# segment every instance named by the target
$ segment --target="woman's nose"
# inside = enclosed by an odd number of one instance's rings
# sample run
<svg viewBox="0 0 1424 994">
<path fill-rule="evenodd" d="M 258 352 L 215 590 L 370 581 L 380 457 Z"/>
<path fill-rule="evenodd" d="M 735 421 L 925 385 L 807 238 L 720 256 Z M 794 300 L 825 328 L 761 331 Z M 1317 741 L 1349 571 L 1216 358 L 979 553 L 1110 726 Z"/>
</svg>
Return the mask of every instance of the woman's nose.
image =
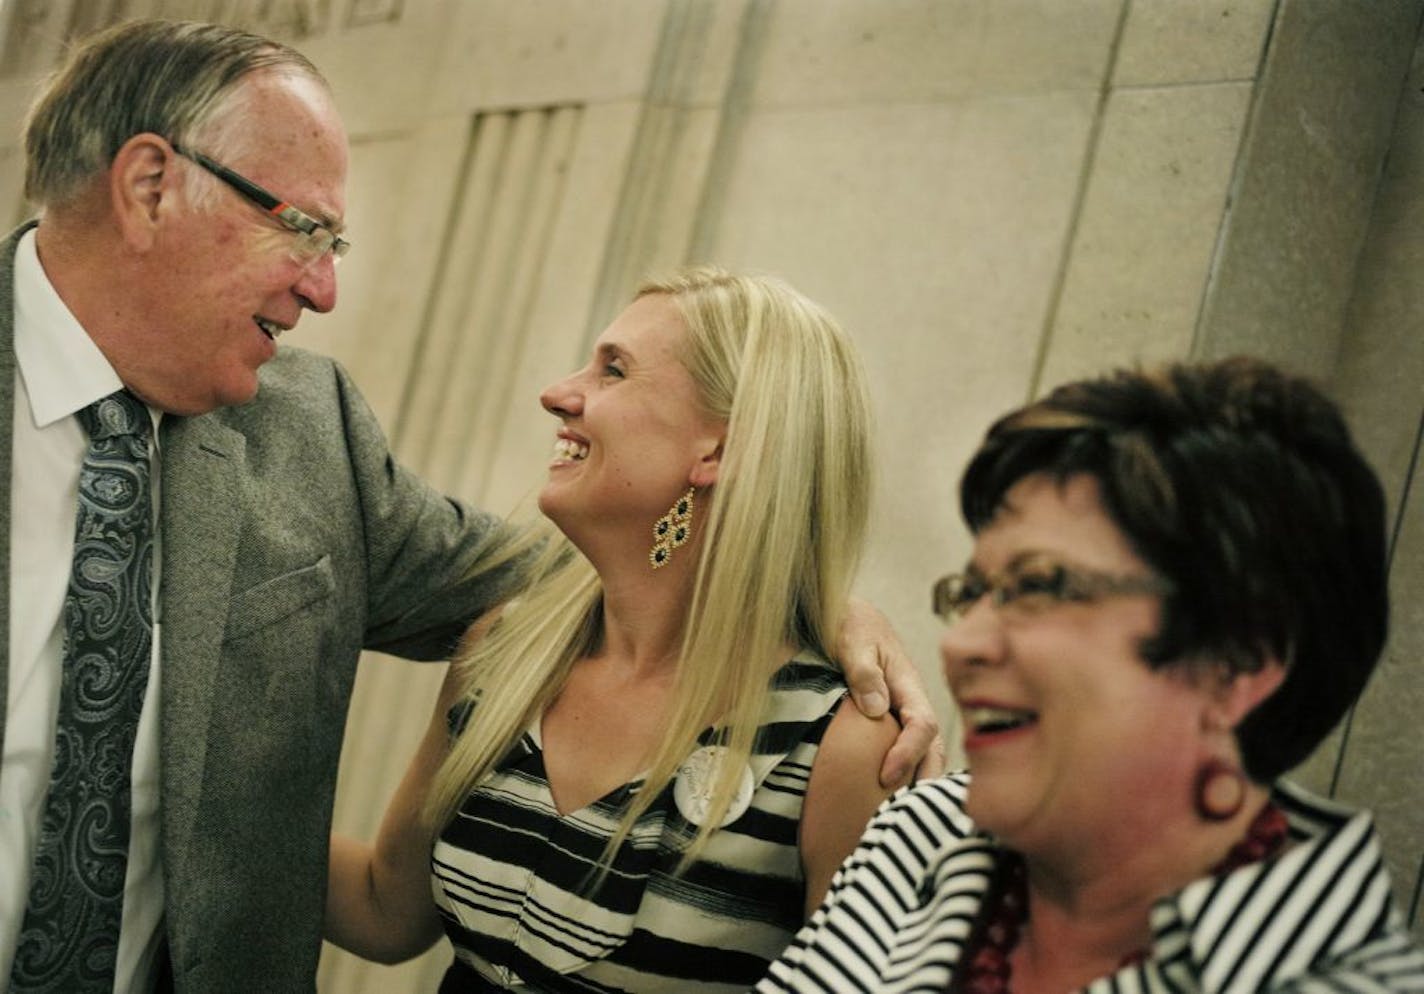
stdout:
<svg viewBox="0 0 1424 994">
<path fill-rule="evenodd" d="M 989 597 L 985 597 L 971 605 L 968 610 L 947 626 L 941 635 L 939 645 L 946 684 L 953 685 L 957 673 L 968 667 L 993 665 L 1002 660 L 1005 652 L 1005 630 L 998 610 Z"/>
<path fill-rule="evenodd" d="M 541 391 L 540 402 L 544 409 L 553 415 L 561 417 L 576 416 L 582 412 L 582 395 L 576 386 L 577 373 L 549 385 Z"/>
</svg>

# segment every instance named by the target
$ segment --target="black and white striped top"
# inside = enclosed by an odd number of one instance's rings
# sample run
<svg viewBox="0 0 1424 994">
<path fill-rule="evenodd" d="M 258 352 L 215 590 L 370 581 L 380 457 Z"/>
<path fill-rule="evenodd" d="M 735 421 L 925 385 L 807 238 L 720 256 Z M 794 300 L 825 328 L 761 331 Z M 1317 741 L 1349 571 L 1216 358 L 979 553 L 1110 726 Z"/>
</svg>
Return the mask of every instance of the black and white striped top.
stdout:
<svg viewBox="0 0 1424 994">
<path fill-rule="evenodd" d="M 680 809 L 676 781 L 638 819 L 601 882 L 595 878 L 607 843 L 640 780 L 619 788 L 585 808 L 560 817 L 549 793 L 536 721 L 488 780 L 473 792 L 437 841 L 432 856 L 434 894 L 457 955 L 440 991 L 744 991 L 757 981 L 803 923 L 805 889 L 797 840 L 803 799 L 820 740 L 846 688 L 838 669 L 802 654 L 777 672 L 749 770 L 750 798 L 742 815 L 712 834 L 700 857 L 680 876 L 673 876 L 681 851 L 696 831 Z M 684 764 L 682 806 L 688 805 L 689 764 Z M 698 744 L 715 745 L 715 733 L 708 729 Z"/>
<path fill-rule="evenodd" d="M 1085 986 L 1093 994 L 1128 992 L 1249 992 L 1265 990 L 1379 992 L 1424 991 L 1424 952 L 1412 941 L 1391 898 L 1390 884 L 1371 820 L 1280 783 L 1273 796 L 1289 820 L 1294 845 L 1272 861 L 1245 866 L 1221 878 L 1202 878 L 1155 904 L 1151 921 L 1154 936 L 1149 958 Z M 946 991 L 1002 850 L 976 830 L 962 808 L 969 778 L 957 775 L 903 790 L 887 801 L 832 884 L 826 900 L 756 990 L 757 994 L 872 991 L 885 994 Z"/>
</svg>

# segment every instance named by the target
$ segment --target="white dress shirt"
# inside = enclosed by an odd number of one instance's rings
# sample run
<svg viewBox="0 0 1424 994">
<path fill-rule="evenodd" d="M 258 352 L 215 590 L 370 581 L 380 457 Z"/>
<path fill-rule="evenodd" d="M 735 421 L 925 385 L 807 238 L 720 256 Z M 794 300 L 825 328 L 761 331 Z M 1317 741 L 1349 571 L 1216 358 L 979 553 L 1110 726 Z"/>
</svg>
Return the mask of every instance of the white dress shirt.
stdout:
<svg viewBox="0 0 1424 994">
<path fill-rule="evenodd" d="M 11 550 L 8 699 L 0 773 L 0 986 L 7 985 L 28 898 L 31 871 L 53 761 L 61 680 L 63 636 L 62 615 L 73 554 L 79 475 L 89 439 L 74 415 L 87 405 L 122 388 L 121 380 L 60 298 L 40 266 L 34 229 L 21 239 L 15 257 L 14 347 L 16 356 L 10 534 Z M 117 964 L 115 994 L 135 994 L 152 990 L 164 900 L 159 841 L 159 627 L 158 604 L 159 552 L 155 528 L 153 595 L 155 624 L 152 659 L 133 759 L 131 834 Z M 155 515 L 159 506 L 158 416 L 151 410 L 155 428 L 152 473 Z"/>
</svg>

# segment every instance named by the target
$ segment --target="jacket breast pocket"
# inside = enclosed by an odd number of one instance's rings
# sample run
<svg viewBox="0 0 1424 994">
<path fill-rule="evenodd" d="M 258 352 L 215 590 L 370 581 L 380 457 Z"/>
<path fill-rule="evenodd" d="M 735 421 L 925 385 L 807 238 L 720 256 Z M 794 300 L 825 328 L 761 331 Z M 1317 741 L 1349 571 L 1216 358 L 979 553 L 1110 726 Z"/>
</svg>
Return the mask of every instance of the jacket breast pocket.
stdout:
<svg viewBox="0 0 1424 994">
<path fill-rule="evenodd" d="M 224 638 L 224 642 L 230 642 L 256 633 L 332 596 L 335 586 L 330 557 L 324 556 L 314 564 L 267 580 L 232 597 Z"/>
</svg>

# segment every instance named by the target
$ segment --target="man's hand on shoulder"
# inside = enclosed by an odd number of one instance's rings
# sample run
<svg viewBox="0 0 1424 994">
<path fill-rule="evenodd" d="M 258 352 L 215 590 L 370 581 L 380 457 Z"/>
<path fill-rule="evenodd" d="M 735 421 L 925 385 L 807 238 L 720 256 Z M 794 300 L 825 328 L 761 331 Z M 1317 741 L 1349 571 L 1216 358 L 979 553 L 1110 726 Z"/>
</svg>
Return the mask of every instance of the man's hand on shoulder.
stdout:
<svg viewBox="0 0 1424 994">
<path fill-rule="evenodd" d="M 852 598 L 848 603 L 835 651 L 858 709 L 870 718 L 890 712 L 897 718 L 903 729 L 886 756 L 880 771 L 880 782 L 887 787 L 898 786 L 913 777 L 920 778 L 940 776 L 945 769 L 945 751 L 937 720 L 918 671 L 884 614 L 863 600 Z"/>
</svg>

